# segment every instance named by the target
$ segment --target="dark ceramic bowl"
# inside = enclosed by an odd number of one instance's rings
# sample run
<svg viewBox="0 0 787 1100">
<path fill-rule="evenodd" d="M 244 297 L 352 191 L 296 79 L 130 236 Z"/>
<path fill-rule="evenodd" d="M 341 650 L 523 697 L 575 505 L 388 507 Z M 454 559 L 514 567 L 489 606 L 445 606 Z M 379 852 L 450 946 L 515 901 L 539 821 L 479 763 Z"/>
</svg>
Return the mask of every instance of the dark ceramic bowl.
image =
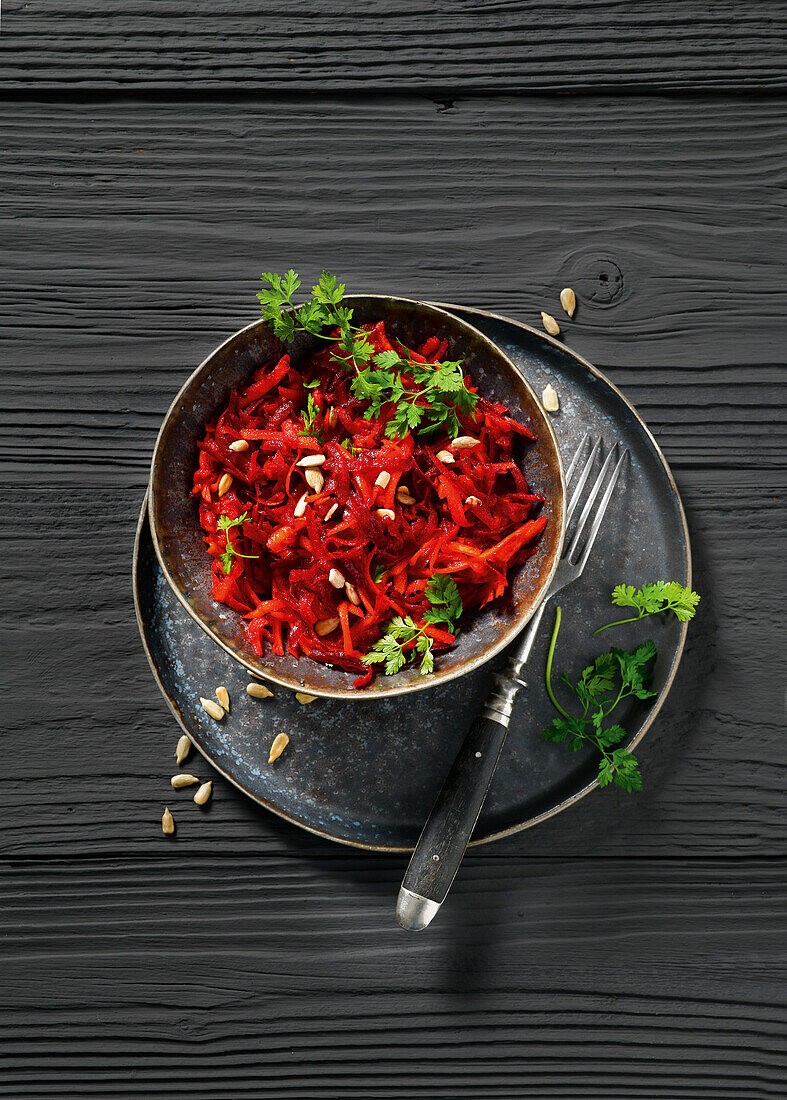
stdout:
<svg viewBox="0 0 787 1100">
<path fill-rule="evenodd" d="M 534 433 L 537 441 L 523 448 L 521 464 L 531 487 L 545 496 L 543 511 L 549 521 L 535 552 L 513 575 L 508 596 L 473 615 L 451 651 L 439 656 L 434 674 L 423 678 L 413 666 L 392 677 L 376 676 L 369 688 L 359 692 L 351 686 L 357 675 L 304 659 L 269 654 L 259 659 L 243 637 L 243 620 L 235 611 L 212 600 L 210 560 L 203 544 L 196 499 L 189 494 L 205 424 L 225 406 L 231 390 L 240 386 L 264 363 L 283 354 L 285 348 L 262 320 L 251 324 L 220 345 L 191 376 L 176 397 L 165 418 L 156 443 L 152 464 L 149 514 L 154 547 L 166 579 L 189 614 L 225 650 L 253 672 L 287 688 L 333 698 L 358 699 L 415 692 L 460 676 L 493 657 L 515 637 L 540 603 L 550 583 L 560 554 L 565 524 L 565 487 L 559 451 L 550 422 L 531 388 L 508 357 L 493 342 L 469 324 L 433 306 L 402 298 L 366 295 L 346 298 L 354 313 L 354 321 L 362 323 L 384 319 L 387 331 L 414 348 L 433 334 L 449 340 L 450 357 L 463 360 L 481 394 L 502 403 Z M 296 364 L 321 344 L 316 337 L 300 333 L 287 348 Z"/>
</svg>

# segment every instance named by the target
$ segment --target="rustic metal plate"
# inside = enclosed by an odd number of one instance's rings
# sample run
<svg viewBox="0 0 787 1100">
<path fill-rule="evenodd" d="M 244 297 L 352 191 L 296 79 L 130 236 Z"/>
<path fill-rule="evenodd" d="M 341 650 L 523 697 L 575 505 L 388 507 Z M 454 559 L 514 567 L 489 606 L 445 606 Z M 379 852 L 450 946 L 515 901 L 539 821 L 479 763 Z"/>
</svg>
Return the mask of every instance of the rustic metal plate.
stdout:
<svg viewBox="0 0 787 1100">
<path fill-rule="evenodd" d="M 135 555 L 134 588 L 140 629 L 153 672 L 176 718 L 201 750 L 225 776 L 259 803 L 304 828 L 342 843 L 383 850 L 406 850 L 413 845 L 466 728 L 486 695 L 493 670 L 503 656 L 457 680 L 418 694 L 356 703 L 323 698 L 304 707 L 284 688 L 274 687 L 275 698 L 259 701 L 245 695 L 248 673 L 210 639 L 184 610 L 164 578 L 155 555 L 143 505 Z M 659 578 L 691 582 L 689 539 L 683 510 L 671 473 L 648 429 L 616 388 L 588 363 L 556 341 L 521 324 L 482 311 L 449 306 L 497 342 L 515 362 L 538 393 L 550 381 L 560 395 L 561 409 L 552 422 L 564 456 L 570 456 L 587 429 L 626 444 L 631 453 L 584 577 L 558 597 L 565 616 L 554 667 L 577 672 L 602 649 L 614 644 L 627 648 L 651 636 L 659 649 L 652 683 L 659 694 L 652 707 L 637 703 L 620 716 L 636 745 L 664 702 L 680 658 L 687 629 L 673 618 L 656 618 L 591 639 L 591 629 L 613 617 L 608 594 L 617 582 L 640 584 Z M 503 755 L 473 840 L 479 844 L 533 825 L 571 804 L 595 787 L 593 752 L 573 754 L 540 738 L 553 713 L 542 686 L 548 634 L 553 616 L 548 612 L 531 660 L 530 690 L 520 695 Z M 211 721 L 197 701 L 221 682 L 229 688 L 233 709 L 222 724 Z M 268 746 L 280 730 L 290 734 L 290 747 L 274 767 L 267 764 Z"/>
</svg>

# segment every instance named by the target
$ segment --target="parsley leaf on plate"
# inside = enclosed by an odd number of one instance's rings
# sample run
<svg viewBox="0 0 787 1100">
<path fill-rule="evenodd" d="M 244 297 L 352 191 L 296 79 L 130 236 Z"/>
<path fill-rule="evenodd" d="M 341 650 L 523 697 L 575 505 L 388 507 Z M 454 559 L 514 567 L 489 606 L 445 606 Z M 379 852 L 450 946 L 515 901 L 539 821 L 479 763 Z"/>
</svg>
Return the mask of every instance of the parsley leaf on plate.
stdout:
<svg viewBox="0 0 787 1100">
<path fill-rule="evenodd" d="M 633 697 L 646 701 L 658 694 L 647 687 L 651 673 L 651 663 L 656 655 L 656 646 L 650 639 L 631 651 L 614 648 L 598 656 L 592 664 L 586 667 L 575 682 L 565 673 L 561 679 L 575 696 L 582 709 L 581 715 L 573 715 L 564 709 L 555 697 L 551 682 L 551 666 L 561 619 L 561 610 L 558 606 L 547 660 L 546 687 L 551 701 L 559 713 L 542 735 L 545 740 L 559 744 L 566 743 L 569 751 L 577 751 L 585 744 L 592 744 L 600 754 L 598 782 L 601 787 L 613 783 L 629 792 L 643 789 L 637 759 L 624 748 L 614 748 L 629 735 L 624 727 L 617 723 L 606 725 L 610 714 L 626 698 Z"/>
<path fill-rule="evenodd" d="M 618 606 L 635 608 L 638 612 L 635 616 L 606 624 L 593 632 L 595 634 L 614 626 L 637 621 L 644 617 L 666 611 L 672 611 L 680 621 L 689 621 L 694 615 L 701 597 L 695 592 L 682 586 L 677 582 L 659 581 L 644 585 L 639 591 L 632 585 L 617 585 L 612 592 L 612 603 Z"/>
</svg>

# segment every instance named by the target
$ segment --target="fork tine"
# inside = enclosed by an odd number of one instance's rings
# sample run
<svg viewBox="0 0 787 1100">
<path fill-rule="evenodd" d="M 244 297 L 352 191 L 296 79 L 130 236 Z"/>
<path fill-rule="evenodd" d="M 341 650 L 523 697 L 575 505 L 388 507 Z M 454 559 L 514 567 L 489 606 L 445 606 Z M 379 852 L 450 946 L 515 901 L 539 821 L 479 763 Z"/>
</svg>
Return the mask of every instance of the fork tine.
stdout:
<svg viewBox="0 0 787 1100">
<path fill-rule="evenodd" d="M 590 432 L 588 429 L 575 452 L 565 476 L 565 481 L 567 487 L 569 483 L 578 463 L 580 455 L 586 443 L 590 436 Z"/>
<path fill-rule="evenodd" d="M 628 454 L 628 450 L 624 449 L 612 473 L 609 483 L 599 504 L 597 513 L 589 532 L 587 542 L 578 566 L 579 572 L 583 571 L 602 523 L 603 519 L 624 462 Z"/>
<path fill-rule="evenodd" d="M 572 541 L 565 555 L 570 562 L 578 549 L 588 519 L 596 499 L 603 485 L 605 478 L 615 455 L 617 447 L 617 442 L 610 450 L 593 485 L 590 490 L 574 532 Z"/>
<path fill-rule="evenodd" d="M 583 468 L 566 510 L 566 524 L 569 523 L 578 504 L 581 494 L 589 475 L 601 445 L 601 439 L 599 438 L 594 445 L 586 462 Z"/>
</svg>

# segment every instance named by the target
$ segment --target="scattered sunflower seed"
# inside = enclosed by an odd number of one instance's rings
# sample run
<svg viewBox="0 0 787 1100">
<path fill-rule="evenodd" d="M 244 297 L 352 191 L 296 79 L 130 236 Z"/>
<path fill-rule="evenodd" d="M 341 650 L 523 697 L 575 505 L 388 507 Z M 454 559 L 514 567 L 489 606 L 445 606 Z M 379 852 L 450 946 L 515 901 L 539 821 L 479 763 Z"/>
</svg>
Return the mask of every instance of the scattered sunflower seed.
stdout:
<svg viewBox="0 0 787 1100">
<path fill-rule="evenodd" d="M 345 579 L 342 573 L 337 568 L 332 568 L 329 573 L 328 578 L 330 583 L 334 588 L 339 589 L 343 588 L 345 585 Z"/>
<path fill-rule="evenodd" d="M 229 449 L 234 452 L 243 452 L 249 449 L 249 442 L 245 439 L 239 439 L 229 444 Z"/>
<path fill-rule="evenodd" d="M 471 495 L 465 499 L 465 504 L 469 506 L 479 506 L 482 502 L 477 496 Z"/>
<path fill-rule="evenodd" d="M 560 294 L 560 301 L 563 308 L 570 318 L 573 318 L 576 307 L 576 299 L 575 292 L 570 288 L 564 288 Z"/>
<path fill-rule="evenodd" d="M 190 753 L 192 745 L 188 736 L 184 734 L 179 739 L 176 748 L 175 756 L 177 765 L 183 763 Z"/>
<path fill-rule="evenodd" d="M 273 693 L 265 684 L 251 682 L 247 684 L 246 689 L 247 694 L 255 698 L 265 698 L 272 697 Z"/>
<path fill-rule="evenodd" d="M 397 488 L 396 497 L 398 502 L 405 505 L 415 504 L 416 500 L 410 493 L 406 486 L 400 486 Z"/>
<path fill-rule="evenodd" d="M 175 789 L 179 789 L 199 783 L 198 777 L 187 773 L 182 773 L 171 776 L 171 786 Z"/>
<path fill-rule="evenodd" d="M 280 757 L 289 743 L 289 739 L 288 735 L 284 733 L 280 733 L 276 737 L 273 742 L 270 749 L 268 763 L 270 764 Z"/>
<path fill-rule="evenodd" d="M 233 484 L 233 476 L 229 473 L 224 473 L 219 481 L 218 488 L 218 496 L 221 497 L 227 493 Z"/>
<path fill-rule="evenodd" d="M 225 712 L 222 707 L 216 702 L 210 699 L 200 697 L 200 703 L 204 710 L 213 718 L 217 721 L 223 720 Z"/>
<path fill-rule="evenodd" d="M 559 409 L 559 402 L 558 395 L 550 383 L 544 389 L 542 395 L 542 403 L 546 411 L 551 412 L 557 412 Z"/>
<path fill-rule="evenodd" d="M 437 452 L 436 456 L 439 460 L 445 464 L 452 464 L 456 462 L 454 455 L 449 451 L 444 449 Z"/>
<path fill-rule="evenodd" d="M 560 333 L 560 328 L 558 323 L 554 317 L 542 311 L 541 315 L 543 326 L 548 333 L 553 336 L 558 336 Z"/>
<path fill-rule="evenodd" d="M 475 448 L 480 442 L 477 438 L 469 436 L 459 436 L 452 441 L 451 446 L 454 450 L 460 450 Z"/>
<path fill-rule="evenodd" d="M 305 514 L 307 503 L 308 492 L 304 492 L 295 505 L 293 513 L 294 518 L 300 518 Z"/>
<path fill-rule="evenodd" d="M 167 835 L 173 834 L 175 830 L 175 825 L 173 816 L 167 806 L 165 809 L 161 820 L 162 832 Z"/>
<path fill-rule="evenodd" d="M 392 520 L 396 519 L 395 514 L 392 510 L 384 508 L 376 509 L 376 513 L 381 519 L 388 520 Z"/>
<path fill-rule="evenodd" d="M 322 466 L 325 462 L 327 457 L 323 454 L 310 454 L 305 456 L 296 463 L 297 466 L 305 468 Z"/>
<path fill-rule="evenodd" d="M 381 471 L 375 481 L 375 486 L 376 486 L 382 489 L 386 489 L 390 481 L 390 473 L 387 471 Z"/>
<path fill-rule="evenodd" d="M 338 415 L 337 410 L 333 407 L 331 407 L 328 412 L 326 416 L 327 422 L 330 427 L 335 427 L 338 421 Z"/>
<path fill-rule="evenodd" d="M 203 805 L 208 801 L 211 796 L 212 790 L 212 781 L 208 781 L 200 785 L 193 798 L 194 802 L 199 805 Z"/>
<path fill-rule="evenodd" d="M 354 585 L 350 582 L 346 582 L 345 586 L 345 590 L 348 598 L 355 607 L 360 605 L 360 598 Z"/>
<path fill-rule="evenodd" d="M 295 695 L 296 700 L 300 703 L 304 705 L 311 703 L 319 697 L 305 693 L 301 692 L 297 692 Z"/>
<path fill-rule="evenodd" d="M 216 689 L 215 694 L 219 703 L 227 713 L 230 709 L 230 698 L 226 687 L 221 686 Z"/>
<path fill-rule="evenodd" d="M 334 503 L 327 511 L 322 522 L 326 522 L 334 515 L 338 508 L 338 503 Z"/>
</svg>

